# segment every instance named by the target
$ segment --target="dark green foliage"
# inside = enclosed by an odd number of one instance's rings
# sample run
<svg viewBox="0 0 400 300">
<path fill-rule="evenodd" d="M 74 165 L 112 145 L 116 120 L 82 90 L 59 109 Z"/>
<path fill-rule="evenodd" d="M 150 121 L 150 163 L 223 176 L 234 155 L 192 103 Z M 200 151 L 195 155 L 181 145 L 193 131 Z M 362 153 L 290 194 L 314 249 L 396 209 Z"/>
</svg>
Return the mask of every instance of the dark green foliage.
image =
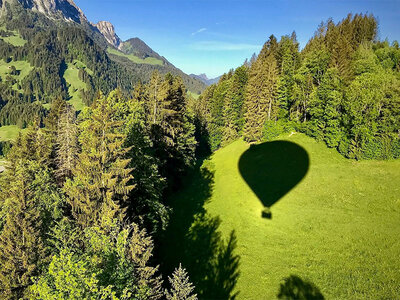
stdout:
<svg viewBox="0 0 400 300">
<path fill-rule="evenodd" d="M 18 299 L 24 296 L 25 290 L 32 282 L 32 276 L 37 276 L 40 260 L 45 258 L 44 243 L 41 234 L 41 221 L 38 199 L 33 196 L 36 191 L 33 183 L 35 180 L 35 164 L 28 162 L 21 162 L 15 166 L 13 177 L 13 185 L 2 194 L 1 205 L 8 207 L 6 216 L 0 236 L 0 246 L 2 250 L 0 254 L 0 293 L 7 299 Z"/>
<path fill-rule="evenodd" d="M 49 114 L 44 121 L 45 128 L 40 129 L 38 117 L 33 126 L 17 139 L 7 157 L 6 171 L 0 175 L 0 242 L 3 250 L 0 256 L 0 290 L 6 299 L 24 297 L 34 299 L 89 299 L 101 297 L 119 299 L 158 299 L 162 297 L 161 278 L 156 275 L 158 267 L 151 267 L 150 262 L 154 245 L 144 229 L 140 229 L 137 223 L 156 235 L 166 228 L 170 211 L 163 203 L 163 191 L 168 182 L 159 174 L 159 169 L 165 168 L 165 172 L 174 173 L 167 161 L 179 162 L 182 167 L 189 166 L 194 156 L 194 129 L 186 103 L 183 85 L 178 78 L 167 76 L 153 92 L 159 96 L 156 103 L 160 113 L 156 115 L 156 122 L 152 125 L 153 115 L 146 115 L 146 101 L 151 87 L 137 86 L 132 99 L 128 99 L 118 90 L 111 93 L 106 97 L 101 94 L 91 107 L 85 109 L 76 121 L 74 110 L 63 100 L 54 100 Z M 160 128 L 162 144 L 156 144 L 159 140 L 152 140 L 152 127 L 155 123 Z M 156 154 L 160 150 L 169 152 L 165 165 Z"/>
<path fill-rule="evenodd" d="M 36 126 L 29 129 L 25 135 L 19 137 L 7 158 L 10 162 L 5 173 L 0 176 L 0 212 L 1 220 L 0 243 L 3 250 L 0 256 L 0 291 L 7 298 L 13 299 L 23 297 L 26 292 L 26 288 L 32 283 L 32 276 L 38 275 L 41 264 L 45 263 L 47 239 L 47 232 L 62 215 L 63 197 L 54 182 L 54 177 L 48 163 L 51 151 L 49 141 L 45 133 Z"/>
<path fill-rule="evenodd" d="M 244 65 L 235 70 L 235 71 L 230 79 L 230 84 L 229 89 L 226 95 L 224 106 L 223 114 L 224 124 L 223 143 L 226 144 L 235 140 L 242 134 L 243 127 L 245 122 L 244 115 L 244 105 L 246 94 L 246 87 L 248 80 L 248 68 Z"/>
<path fill-rule="evenodd" d="M 126 199 L 133 186 L 129 185 L 131 178 L 129 165 L 130 161 L 124 157 L 129 149 L 124 147 L 123 123 L 115 118 L 115 112 L 113 108 L 112 95 L 108 97 L 100 95 L 91 108 L 86 110 L 81 116 L 79 141 L 81 149 L 76 162 L 72 170 L 72 180 L 67 180 L 64 188 L 75 219 L 82 228 L 97 226 L 103 229 L 108 228 L 115 217 L 122 221 L 125 216 L 124 211 L 119 207 Z"/>
<path fill-rule="evenodd" d="M 12 146 L 12 143 L 9 141 L 4 141 L 0 142 L 0 156 L 6 156 L 10 150 Z"/>
<path fill-rule="evenodd" d="M 295 32 L 290 36 L 283 36 L 279 42 L 272 35 L 258 56 L 244 66 L 228 74 L 215 86 L 208 88 L 200 98 L 202 109 L 197 111 L 203 127 L 207 129 L 206 135 L 210 146 L 213 151 L 227 142 L 242 136 L 249 142 L 272 139 L 283 133 L 298 130 L 326 143 L 330 147 L 334 148 L 347 157 L 359 159 L 389 159 L 398 157 L 398 145 L 400 140 L 399 97 L 400 86 L 399 75 L 400 50 L 397 42 L 390 43 L 376 41 L 377 23 L 373 16 L 358 14 L 348 16 L 336 25 L 331 19 L 321 24 L 304 49 L 299 53 Z M 244 109 L 245 123 L 243 131 L 238 130 L 243 119 L 243 110 L 238 115 L 232 107 L 241 107 L 233 101 L 225 100 L 242 94 L 235 85 L 229 84 L 229 80 L 249 66 L 248 80 L 245 84 L 246 98 Z"/>
<path fill-rule="evenodd" d="M 252 142 L 260 140 L 262 136 L 262 130 L 266 121 L 276 120 L 278 112 L 278 102 L 276 101 L 278 72 L 278 68 L 276 56 L 278 44 L 275 37 L 271 36 L 261 51 L 256 61 L 251 67 L 249 74 L 249 81 L 247 87 L 246 100 L 245 104 L 246 110 L 245 119 L 244 136 L 247 141 Z"/>
<path fill-rule="evenodd" d="M 169 178 L 172 187 L 179 181 L 175 182 L 186 168 L 193 165 L 196 146 L 197 143 L 194 136 L 195 132 L 195 128 L 193 124 L 193 114 L 187 109 L 185 89 L 181 79 L 168 74 L 163 78 L 156 71 L 152 76 L 150 83 L 146 85 L 145 89 L 140 98 L 145 108 L 146 122 L 150 129 L 150 138 L 153 144 L 154 153 L 160 164 L 160 174 L 164 177 Z"/>
<path fill-rule="evenodd" d="M 211 150 L 216 150 L 222 145 L 226 145 L 241 136 L 244 128 L 245 120 L 244 116 L 245 112 L 245 106 L 246 88 L 248 80 L 249 72 L 248 66 L 244 65 L 222 76 L 218 84 L 210 86 L 206 90 L 198 100 L 197 106 L 195 110 L 199 123 L 198 127 L 202 128 L 207 131 L 207 139 L 210 146 Z"/>
</svg>

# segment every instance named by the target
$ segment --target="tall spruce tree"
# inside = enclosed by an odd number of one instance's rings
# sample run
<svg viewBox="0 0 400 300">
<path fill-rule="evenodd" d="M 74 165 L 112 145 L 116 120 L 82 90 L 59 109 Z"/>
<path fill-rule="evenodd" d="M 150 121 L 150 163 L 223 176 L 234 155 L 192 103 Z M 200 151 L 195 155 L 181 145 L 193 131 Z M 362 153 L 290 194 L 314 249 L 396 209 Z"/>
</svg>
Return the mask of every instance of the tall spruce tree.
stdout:
<svg viewBox="0 0 400 300">
<path fill-rule="evenodd" d="M 130 174 L 131 170 L 128 167 L 130 160 L 125 158 L 128 149 L 124 147 L 123 122 L 115 120 L 115 113 L 112 104 L 112 94 L 108 97 L 101 95 L 95 102 L 92 108 L 85 111 L 82 117 L 83 120 L 80 125 L 81 132 L 79 136 L 81 151 L 78 155 L 78 160 L 72 172 L 73 179 L 66 182 L 65 188 L 72 210 L 73 215 L 77 221 L 83 228 L 96 225 L 106 229 L 112 219 L 118 217 L 121 221 L 124 217 L 124 214 L 119 205 L 126 200 L 127 196 L 133 187 L 129 183 L 132 178 Z"/>
<path fill-rule="evenodd" d="M 293 93 L 294 85 L 294 76 L 296 71 L 299 67 L 300 63 L 300 59 L 298 49 L 299 46 L 294 31 L 291 37 L 287 36 L 283 36 L 280 41 L 278 47 L 277 53 L 277 57 L 279 73 L 279 77 L 277 89 L 277 99 L 280 107 L 279 112 L 279 118 L 291 118 L 290 112 L 293 104 L 295 100 Z"/>
<path fill-rule="evenodd" d="M 263 48 L 255 63 L 254 63 L 250 69 L 249 78 L 246 94 L 246 109 L 244 134 L 245 140 L 252 142 L 260 140 L 262 136 L 262 132 L 265 122 L 276 119 L 277 110 L 276 93 L 278 74 L 278 67 L 276 57 L 277 45 L 278 45 L 275 37 L 272 35 Z"/>
<path fill-rule="evenodd" d="M 72 106 L 67 104 L 64 108 L 60 115 L 57 126 L 56 143 L 56 159 L 55 157 L 57 167 L 56 174 L 60 182 L 64 182 L 66 178 L 71 178 L 73 169 L 75 164 L 78 153 L 78 128 L 76 122 L 76 115 L 75 111 Z"/>
<path fill-rule="evenodd" d="M 246 87 L 248 80 L 248 67 L 244 65 L 236 69 L 230 80 L 230 84 L 229 89 L 226 95 L 224 106 L 223 116 L 224 120 L 224 127 L 223 142 L 226 143 L 233 141 L 238 138 L 241 134 L 243 129 L 244 123 L 244 106 Z"/>
<path fill-rule="evenodd" d="M 51 153 L 51 141 L 45 131 L 39 128 L 39 124 L 37 120 L 34 126 L 30 127 L 25 134 L 19 136 L 8 156 L 9 163 L 6 172 L 0 176 L 0 213 L 2 221 L 0 236 L 0 246 L 2 250 L 0 254 L 0 292 L 7 299 L 18 299 L 24 297 L 26 289 L 32 282 L 32 276 L 38 275 L 38 269 L 45 256 L 45 243 L 43 239 L 49 227 L 53 224 L 54 218 L 60 217 L 62 200 L 55 185 L 53 177 L 49 168 Z"/>
<path fill-rule="evenodd" d="M 0 234 L 0 293 L 7 299 L 18 299 L 23 298 L 27 288 L 32 282 L 32 276 L 38 275 L 39 265 L 45 256 L 45 246 L 42 237 L 42 223 L 41 218 L 40 205 L 34 195 L 35 191 L 32 184 L 35 179 L 35 173 L 38 167 L 38 163 L 25 160 L 20 160 L 15 166 L 12 176 L 12 185 L 9 186 L 6 193 L 2 193 L 4 203 L 7 207 L 7 213 L 4 225 Z"/>
<path fill-rule="evenodd" d="M 154 73 L 150 82 L 147 88 L 147 93 L 148 101 L 145 101 L 146 113 L 150 127 L 150 135 L 152 140 L 155 153 L 161 164 L 160 171 L 163 177 L 171 176 L 171 183 L 186 166 L 193 164 L 196 145 L 196 141 L 194 136 L 195 130 L 193 123 L 193 118 L 187 108 L 186 101 L 186 90 L 181 79 L 168 73 L 162 81 L 156 72 Z"/>
</svg>

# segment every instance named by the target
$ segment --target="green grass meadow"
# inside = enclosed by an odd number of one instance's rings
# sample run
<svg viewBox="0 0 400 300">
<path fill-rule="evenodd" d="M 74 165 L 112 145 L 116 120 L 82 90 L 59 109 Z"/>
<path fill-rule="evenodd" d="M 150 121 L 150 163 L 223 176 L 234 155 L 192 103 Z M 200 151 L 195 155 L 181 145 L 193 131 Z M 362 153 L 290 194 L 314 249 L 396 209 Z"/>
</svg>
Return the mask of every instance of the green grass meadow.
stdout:
<svg viewBox="0 0 400 300">
<path fill-rule="evenodd" d="M 327 299 L 400 299 L 400 161 L 355 161 L 345 159 L 334 150 L 302 134 L 285 135 L 281 140 L 251 147 L 241 139 L 218 151 L 187 179 L 182 189 L 173 196 L 170 203 L 174 210 L 170 225 L 162 243 L 163 270 L 168 272 L 182 262 L 197 287 L 200 298 L 226 297 L 237 293 L 237 299 L 276 299 L 279 293 L 285 290 L 304 295 L 322 295 Z M 270 218 L 262 218 L 262 212 L 265 206 L 270 207 Z M 287 285 L 280 286 L 288 277 Z"/>
<path fill-rule="evenodd" d="M 15 140 L 18 136 L 19 132 L 21 132 L 21 129 L 16 125 L 11 125 L 7 126 L 1 126 L 0 129 L 0 142 L 3 141 L 10 141 Z"/>
<path fill-rule="evenodd" d="M 16 31 L 10 31 L 11 35 L 7 37 L 1 37 L 0 35 L 0 39 L 8 43 L 18 47 L 23 46 L 27 43 L 27 41 L 21 37 L 19 33 Z M 7 31 L 5 26 L 1 26 L 0 29 L 1 30 Z"/>
<path fill-rule="evenodd" d="M 125 54 L 120 51 L 117 50 L 112 48 L 108 48 L 108 53 L 123 57 L 127 58 L 134 63 L 139 64 L 161 65 L 163 65 L 163 61 L 159 59 L 152 57 L 148 57 L 144 59 L 142 59 L 132 54 Z"/>
<path fill-rule="evenodd" d="M 188 90 L 187 94 L 196 100 L 200 97 L 200 95 L 196 93 L 189 91 Z"/>
<path fill-rule="evenodd" d="M 83 63 L 79 61 L 75 61 L 72 63 L 67 64 L 67 68 L 64 73 L 64 78 L 69 86 L 68 90 L 70 98 L 69 103 L 74 106 L 77 111 L 82 111 L 85 106 L 82 100 L 81 90 L 86 90 L 86 83 L 79 79 L 79 69 L 85 68 L 90 75 L 94 73 L 89 69 Z"/>
<path fill-rule="evenodd" d="M 3 81 L 8 77 L 6 76 L 10 76 L 13 78 L 19 83 L 30 73 L 33 68 L 27 61 L 11 61 L 10 63 L 6 63 L 2 58 L 0 61 L 0 76 Z M 19 75 L 10 75 L 10 66 L 14 66 L 19 73 Z M 18 90 L 17 84 L 13 84 L 13 89 Z"/>
</svg>

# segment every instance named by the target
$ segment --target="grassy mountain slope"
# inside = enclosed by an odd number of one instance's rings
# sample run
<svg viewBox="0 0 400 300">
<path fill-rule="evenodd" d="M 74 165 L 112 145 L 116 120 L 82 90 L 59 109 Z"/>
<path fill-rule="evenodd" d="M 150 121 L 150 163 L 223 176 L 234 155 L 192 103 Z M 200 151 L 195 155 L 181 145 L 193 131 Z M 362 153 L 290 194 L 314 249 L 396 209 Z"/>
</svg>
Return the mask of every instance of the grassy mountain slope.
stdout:
<svg viewBox="0 0 400 300">
<path fill-rule="evenodd" d="M 139 64 L 161 65 L 163 65 L 163 61 L 159 59 L 152 57 L 147 57 L 143 59 L 133 54 L 128 54 L 122 53 L 122 52 L 112 48 L 109 48 L 107 49 L 108 53 L 119 56 L 127 58 L 134 63 Z"/>
<path fill-rule="evenodd" d="M 270 144 L 249 150 L 249 145 L 242 141 L 238 141 L 218 151 L 205 164 L 211 172 L 206 176 L 193 175 L 179 192 L 171 197 L 174 213 L 164 246 L 163 258 L 167 269 L 178 263 L 180 258 L 188 268 L 191 278 L 207 278 L 207 273 L 199 274 L 209 258 L 208 253 L 214 251 L 217 239 L 209 233 L 207 222 L 199 222 L 205 212 L 214 222 L 213 230 L 219 231 L 226 240 L 231 230 L 235 231 L 237 238 L 237 246 L 233 253 L 240 254 L 239 279 L 234 291 L 240 292 L 237 299 L 273 299 L 277 297 L 282 280 L 292 275 L 296 275 L 287 287 L 291 290 L 318 290 L 328 299 L 396 299 L 400 293 L 400 214 L 400 161 L 368 161 L 358 162 L 344 159 L 335 151 L 302 134 L 282 137 L 297 150 L 288 152 L 282 147 L 275 148 Z M 247 184 L 239 169 L 239 161 L 246 151 L 247 163 L 255 168 L 257 183 L 246 178 L 252 187 Z M 306 174 L 295 187 L 285 184 L 304 158 L 304 152 L 308 156 Z M 261 213 L 264 207 L 260 200 L 263 196 L 272 198 L 271 219 L 262 218 Z M 228 266 L 216 282 L 228 282 L 233 269 Z M 202 289 L 206 289 L 201 280 L 195 284 Z M 259 187 L 268 186 L 261 195 Z M 257 163 L 262 166 L 261 170 L 256 170 Z M 257 151 L 253 149 L 265 149 L 265 153 Z M 267 174 L 270 168 L 275 174 Z M 200 252 L 202 257 L 195 257 Z"/>
<path fill-rule="evenodd" d="M 143 82 L 146 82 L 150 79 L 152 72 L 157 71 L 163 74 L 171 73 L 175 76 L 179 76 L 182 78 L 186 88 L 191 92 L 199 96 L 206 87 L 204 83 L 186 74 L 172 65 L 166 64 L 160 65 L 158 61 L 154 58 L 147 58 L 143 61 L 146 63 L 140 63 L 136 62 L 137 58 L 130 55 L 126 55 L 121 52 L 113 50 L 117 52 L 116 54 L 108 52 L 110 59 L 119 64 L 125 67 L 128 71 L 135 72 L 140 75 L 140 77 Z M 152 61 L 152 64 L 147 63 Z"/>
<path fill-rule="evenodd" d="M 76 60 L 72 63 L 67 64 L 67 68 L 64 74 L 64 78 L 67 83 L 68 87 L 68 91 L 70 99 L 68 99 L 69 101 L 74 107 L 77 111 L 81 111 L 85 106 L 82 100 L 81 91 L 86 91 L 87 87 L 86 83 L 82 81 L 79 77 L 79 69 L 85 69 L 89 73 L 94 73 L 86 67 L 86 65 L 79 61 Z"/>
<path fill-rule="evenodd" d="M 8 126 L 4 126 L 0 127 L 0 142 L 4 141 L 8 141 L 15 140 L 21 130 L 18 126 L 14 125 L 10 125 Z"/>
<path fill-rule="evenodd" d="M 0 62 L 0 77 L 2 81 L 6 81 L 7 77 L 11 77 L 17 83 L 13 83 L 12 87 L 14 90 L 18 90 L 18 84 L 20 84 L 23 79 L 31 72 L 33 68 L 32 67 L 27 61 L 12 61 L 8 63 L 1 59 Z M 11 67 L 15 67 L 16 71 L 16 74 L 11 74 Z"/>
<path fill-rule="evenodd" d="M 167 62 L 167 61 L 152 49 L 144 42 L 141 39 L 137 38 L 132 38 L 122 43 L 122 45 L 120 48 L 121 51 L 127 54 L 131 54 L 140 58 L 143 59 L 150 57 L 154 58 L 158 60 Z"/>
<path fill-rule="evenodd" d="M 4 36 L 0 35 L 0 39 L 4 41 L 5 42 L 17 47 L 23 46 L 25 45 L 27 41 L 21 37 L 19 33 L 16 31 L 9 31 L 4 27 L 6 26 L 2 26 L 1 28 L 0 26 L 0 32 L 1 30 L 3 35 Z"/>
</svg>

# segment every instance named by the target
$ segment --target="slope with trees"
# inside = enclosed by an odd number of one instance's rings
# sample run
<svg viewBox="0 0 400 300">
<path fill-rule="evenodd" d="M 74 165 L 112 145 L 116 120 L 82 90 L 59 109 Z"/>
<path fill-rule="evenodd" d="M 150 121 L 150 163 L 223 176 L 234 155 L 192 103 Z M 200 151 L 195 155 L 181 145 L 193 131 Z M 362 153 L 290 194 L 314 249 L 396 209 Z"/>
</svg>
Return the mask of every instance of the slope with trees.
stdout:
<svg viewBox="0 0 400 300">
<path fill-rule="evenodd" d="M 348 16 L 337 24 L 330 20 L 321 24 L 304 49 L 300 52 L 295 33 L 281 38 L 279 43 L 273 35 L 264 46 L 257 58 L 236 70 L 224 75 L 216 86 L 209 87 L 200 98 L 202 111 L 198 113 L 207 129 L 211 148 L 215 149 L 231 139 L 232 120 L 228 120 L 224 112 L 230 110 L 235 104 L 233 99 L 242 97 L 242 91 L 232 86 L 232 74 L 243 68 L 248 68 L 248 81 L 245 85 L 245 101 L 243 106 L 236 106 L 236 122 L 240 122 L 244 114 L 244 128 L 240 135 L 250 142 L 269 140 L 284 132 L 298 130 L 324 142 L 330 147 L 335 148 L 346 157 L 358 159 L 387 159 L 400 157 L 400 82 L 399 43 L 376 40 L 377 20 L 371 15 L 356 14 Z"/>
</svg>

